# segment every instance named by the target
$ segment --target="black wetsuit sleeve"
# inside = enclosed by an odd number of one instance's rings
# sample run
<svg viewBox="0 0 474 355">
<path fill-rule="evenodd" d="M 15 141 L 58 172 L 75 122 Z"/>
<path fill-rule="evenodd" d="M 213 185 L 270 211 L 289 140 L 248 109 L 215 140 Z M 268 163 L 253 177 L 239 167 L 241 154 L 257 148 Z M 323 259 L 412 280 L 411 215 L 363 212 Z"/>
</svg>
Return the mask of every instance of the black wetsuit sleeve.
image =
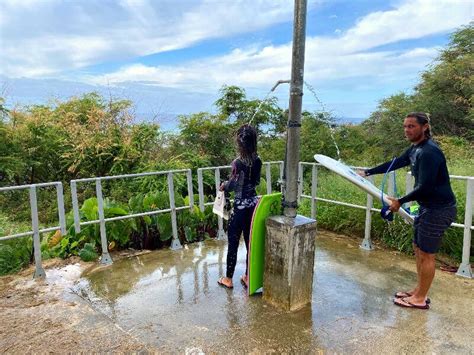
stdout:
<svg viewBox="0 0 474 355">
<path fill-rule="evenodd" d="M 401 156 L 396 158 L 396 159 L 389 171 L 397 170 L 397 169 L 410 165 L 410 160 L 409 155 L 411 148 L 410 148 L 404 152 Z M 385 174 L 392 163 L 392 161 L 389 161 L 370 169 L 365 170 L 366 175 L 368 175 Z"/>
<path fill-rule="evenodd" d="M 230 177 L 225 183 L 224 181 L 224 191 L 228 193 L 235 190 L 236 188 L 239 175 L 240 171 L 241 170 L 237 160 L 232 161 L 232 169 Z"/>
<path fill-rule="evenodd" d="M 436 183 L 436 178 L 438 175 L 438 171 L 443 161 L 441 156 L 431 151 L 424 151 L 419 158 L 419 169 L 417 185 L 415 187 L 412 191 L 403 197 L 399 199 L 400 204 L 403 204 L 407 202 L 417 200 L 421 200 L 425 199 L 431 195 L 435 187 Z"/>
</svg>

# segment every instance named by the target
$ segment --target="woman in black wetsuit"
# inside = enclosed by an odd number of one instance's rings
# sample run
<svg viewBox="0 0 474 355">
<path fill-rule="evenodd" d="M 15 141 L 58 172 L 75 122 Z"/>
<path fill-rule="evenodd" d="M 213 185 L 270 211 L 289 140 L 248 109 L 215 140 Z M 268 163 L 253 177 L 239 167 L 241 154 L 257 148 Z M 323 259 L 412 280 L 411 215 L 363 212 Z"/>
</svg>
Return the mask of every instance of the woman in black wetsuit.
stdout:
<svg viewBox="0 0 474 355">
<path fill-rule="evenodd" d="M 238 248 L 241 234 L 243 232 L 247 253 L 247 265 L 248 263 L 248 254 L 250 229 L 253 212 L 258 201 L 256 191 L 256 187 L 260 182 L 260 176 L 262 164 L 261 160 L 257 154 L 257 132 L 252 126 L 245 124 L 238 129 L 236 135 L 236 142 L 239 156 L 232 163 L 232 171 L 229 180 L 223 183 L 220 188 L 227 193 L 234 191 L 234 205 L 228 228 L 228 244 L 226 276 L 219 279 L 218 284 L 224 287 L 233 288 L 233 284 L 232 280 L 236 265 Z M 241 282 L 246 288 L 248 283 L 247 278 L 247 268 L 245 274 L 241 276 Z"/>
</svg>

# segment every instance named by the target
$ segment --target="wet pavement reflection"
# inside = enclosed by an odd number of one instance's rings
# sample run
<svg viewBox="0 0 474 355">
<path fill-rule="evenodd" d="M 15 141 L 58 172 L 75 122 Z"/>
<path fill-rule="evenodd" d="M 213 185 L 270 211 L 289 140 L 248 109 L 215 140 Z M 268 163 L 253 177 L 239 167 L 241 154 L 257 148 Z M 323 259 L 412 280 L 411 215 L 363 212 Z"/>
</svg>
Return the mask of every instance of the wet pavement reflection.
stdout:
<svg viewBox="0 0 474 355">
<path fill-rule="evenodd" d="M 473 352 L 472 340 L 474 313 L 472 299 L 474 287 L 473 281 L 438 272 L 430 295 L 433 305 L 429 311 L 405 309 L 394 306 L 391 299 L 395 291 L 408 289 L 416 280 L 415 266 L 412 258 L 383 250 L 369 252 L 359 249 L 356 241 L 328 233 L 318 232 L 317 241 L 312 306 L 296 312 L 283 312 L 264 302 L 260 295 L 248 297 L 238 279 L 245 270 L 245 247 L 241 245 L 232 291 L 217 285 L 217 280 L 225 271 L 226 243 L 213 240 L 189 245 L 180 251 L 162 250 L 117 261 L 109 267 L 93 270 L 84 275 L 75 287 L 76 291 L 89 301 L 93 307 L 106 314 L 119 326 L 144 343 L 166 352 L 216 353 L 307 352 L 401 352 Z"/>
</svg>

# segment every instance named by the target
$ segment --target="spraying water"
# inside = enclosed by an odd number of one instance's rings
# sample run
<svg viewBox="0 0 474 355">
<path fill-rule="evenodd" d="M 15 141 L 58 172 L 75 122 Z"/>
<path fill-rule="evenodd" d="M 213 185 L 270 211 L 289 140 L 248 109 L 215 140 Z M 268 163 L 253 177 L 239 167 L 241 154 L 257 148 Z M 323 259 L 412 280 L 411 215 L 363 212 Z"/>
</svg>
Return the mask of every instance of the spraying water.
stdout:
<svg viewBox="0 0 474 355">
<path fill-rule="evenodd" d="M 251 124 L 253 120 L 256 115 L 260 110 L 262 106 L 268 99 L 270 94 L 275 91 L 275 90 L 280 84 L 284 83 L 288 83 L 291 81 L 289 80 L 280 80 L 276 82 L 276 83 L 272 88 L 266 95 L 262 101 L 260 103 L 249 121 L 249 125 Z"/>
<path fill-rule="evenodd" d="M 337 144 L 334 133 L 335 131 L 325 106 L 318 96 L 315 90 L 311 85 L 304 81 L 305 85 L 319 104 L 321 106 L 323 114 L 321 118 L 326 124 L 330 130 L 330 135 L 333 143 L 336 149 L 337 155 L 338 160 L 341 161 L 340 150 Z M 290 83 L 290 80 L 279 80 L 271 89 L 265 96 L 256 109 L 249 121 L 248 124 L 251 124 L 253 120 L 257 114 L 260 110 L 262 106 L 268 99 L 271 93 L 274 92 L 277 87 L 281 84 L 286 83 Z"/>
<path fill-rule="evenodd" d="M 305 81 L 304 82 L 305 85 L 312 94 L 321 107 L 322 109 L 323 114 L 322 116 L 322 120 L 326 123 L 330 130 L 330 135 L 337 152 L 337 156 L 339 161 L 341 161 L 340 155 L 340 151 L 335 138 L 334 132 L 334 128 L 331 123 L 331 121 L 325 106 L 324 104 L 319 98 L 314 88 L 309 84 Z"/>
</svg>

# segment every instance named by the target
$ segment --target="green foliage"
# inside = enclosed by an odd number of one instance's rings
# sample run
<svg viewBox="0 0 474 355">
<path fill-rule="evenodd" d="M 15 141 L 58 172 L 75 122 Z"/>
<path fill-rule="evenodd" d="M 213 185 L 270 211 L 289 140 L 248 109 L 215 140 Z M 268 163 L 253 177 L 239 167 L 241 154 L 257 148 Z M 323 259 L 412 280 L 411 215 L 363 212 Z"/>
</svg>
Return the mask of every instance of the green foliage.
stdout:
<svg viewBox="0 0 474 355">
<path fill-rule="evenodd" d="M 187 242 L 191 242 L 208 239 L 215 236 L 216 234 L 215 230 L 217 226 L 216 221 L 216 217 L 212 211 L 212 206 L 205 206 L 203 213 L 196 204 L 191 210 L 183 210 L 177 215 L 181 238 Z M 186 197 L 184 202 L 189 205 L 189 197 Z M 197 201 L 197 196 L 195 196 L 195 200 Z"/>
<path fill-rule="evenodd" d="M 9 239 L 11 240 L 0 241 L 0 276 L 3 275 L 15 272 L 28 265 L 32 259 L 33 255 L 32 242 L 32 237 L 21 237 L 23 238 Z M 0 210 L 0 236 L 4 236 L 27 231 L 31 228 L 28 223 L 14 223 Z"/>
<path fill-rule="evenodd" d="M 215 103 L 221 116 L 225 117 L 234 123 L 234 128 L 249 122 L 256 128 L 259 135 L 262 135 L 264 125 L 266 130 L 274 134 L 285 132 L 287 119 L 282 109 L 278 107 L 276 97 L 270 97 L 264 100 L 255 99 L 248 100 L 244 89 L 234 86 L 224 86 L 220 90 L 221 97 Z"/>
<path fill-rule="evenodd" d="M 474 36 L 474 21 L 454 33 L 447 48 L 442 51 L 438 59 L 422 74 L 420 83 L 416 87 L 413 95 L 401 93 L 389 97 L 381 101 L 377 109 L 364 124 L 369 134 L 377 138 L 374 143 L 383 147 L 384 159 L 401 152 L 403 140 L 402 121 L 407 113 L 415 111 L 424 111 L 430 113 L 432 130 L 435 136 L 440 135 L 458 136 L 466 139 L 470 142 L 474 141 L 474 114 L 472 106 L 473 91 L 474 87 L 472 83 L 474 66 L 474 54 L 473 50 Z"/>
<path fill-rule="evenodd" d="M 472 100 L 474 93 L 473 79 L 474 65 L 474 21 L 455 32 L 451 37 L 451 42 L 441 53 L 437 61 L 428 70 L 423 73 L 421 82 L 416 88 L 415 99 L 426 111 L 430 112 L 435 132 L 439 134 L 459 136 L 474 142 L 474 112 L 472 106 Z"/>
<path fill-rule="evenodd" d="M 403 120 L 407 113 L 415 111 L 412 97 L 404 93 L 399 93 L 381 101 L 376 111 L 372 113 L 369 119 L 362 124 L 366 131 L 369 144 L 377 146 L 381 148 L 382 160 L 390 159 L 392 157 L 400 154 L 407 146 L 403 130 Z"/>
<path fill-rule="evenodd" d="M 223 86 L 215 103 L 217 110 L 215 114 L 204 112 L 181 116 L 178 133 L 160 132 L 158 125 L 151 123 L 134 123 L 129 100 L 105 99 L 94 92 L 62 102 L 57 101 L 47 105 L 34 105 L 8 110 L 0 97 L 0 182 L 3 186 L 61 180 L 65 186 L 66 210 L 71 210 L 68 188 L 69 181 L 74 178 L 191 168 L 195 177 L 199 167 L 229 165 L 235 156 L 234 134 L 237 127 L 252 120 L 259 133 L 258 148 L 263 161 L 285 160 L 288 111 L 278 108 L 276 98 L 250 99 L 242 87 Z M 440 53 L 439 58 L 422 75 L 412 94 L 398 93 L 382 100 L 367 120 L 359 125 L 337 124 L 328 112 L 303 112 L 300 141 L 300 160 L 311 162 L 315 153 L 337 157 L 334 136 L 343 160 L 354 165 L 370 165 L 381 162 L 401 153 L 408 145 L 403 136 L 402 122 L 407 112 L 426 111 L 431 114 L 434 136 L 446 155 L 451 174 L 474 175 L 474 120 L 472 108 L 473 37 L 474 32 L 472 23 L 453 33 L 450 44 Z M 106 218 L 166 209 L 170 207 L 166 175 L 103 182 L 104 211 Z M 130 247 L 151 249 L 168 246 L 172 237 L 171 213 L 161 213 L 107 223 L 107 238 L 117 249 Z M 72 214 L 67 214 L 67 234 L 63 236 L 56 232 L 42 239 L 42 257 L 78 255 L 92 257 L 93 246 L 101 247 L 98 223 L 83 226 L 80 233 L 75 233 Z M 215 237 L 217 221 L 210 205 L 202 211 L 196 206 L 177 212 L 178 238 L 184 243 Z M 317 209 L 319 226 L 344 233 L 361 235 L 364 229 L 364 211 L 320 202 Z M 366 196 L 358 190 L 319 169 L 318 196 L 364 205 Z M 31 261 L 31 240 L 26 238 L 0 243 L 0 273 L 17 270 Z M 411 247 L 411 228 L 398 222 L 389 225 L 373 216 L 373 235 L 392 247 L 409 252 Z M 15 225 L 30 227 L 27 195 L 15 191 L 0 195 L 0 208 Z M 54 191 L 39 192 L 40 223 L 51 226 L 57 223 L 57 212 L 50 202 L 55 200 Z M 80 210 L 81 222 L 98 220 L 98 208 L 92 187 L 84 187 L 79 197 L 84 202 Z M 462 242 L 459 229 L 448 232 L 442 250 L 459 259 Z M 176 206 L 184 206 L 189 203 L 185 174 L 174 174 Z M 215 198 L 215 184 L 213 171 L 203 173 L 204 192 L 209 202 Z M 453 186 L 458 197 L 459 217 L 464 213 L 465 186 L 454 181 Z M 273 190 L 278 191 L 279 171 L 274 167 L 271 172 Z M 10 234 L 11 226 L 0 219 L 0 235 Z M 310 204 L 304 199 L 299 213 L 310 214 Z M 266 194 L 267 182 L 262 178 L 257 194 Z M 309 194 L 309 176 L 307 171 L 303 189 Z M 404 185 L 404 177 L 400 175 L 399 187 Z M 197 180 L 192 188 L 197 192 Z"/>
<path fill-rule="evenodd" d="M 94 261 L 98 259 L 98 255 L 95 249 L 95 247 L 93 243 L 86 243 L 82 249 L 80 250 L 79 255 L 82 260 L 87 262 Z"/>
<path fill-rule="evenodd" d="M 180 129 L 178 154 L 188 151 L 189 147 L 193 147 L 194 154 L 205 157 L 209 157 L 209 161 L 212 166 L 227 165 L 234 151 L 234 146 L 232 137 L 233 127 L 229 123 L 227 117 L 212 115 L 205 113 L 199 113 L 180 117 Z"/>
<path fill-rule="evenodd" d="M 21 268 L 25 267 L 29 264 L 32 259 L 33 250 L 32 247 L 32 238 L 28 237 L 29 238 L 21 238 L 9 240 L 4 241 L 0 242 L 0 276 L 19 271 Z"/>
</svg>

